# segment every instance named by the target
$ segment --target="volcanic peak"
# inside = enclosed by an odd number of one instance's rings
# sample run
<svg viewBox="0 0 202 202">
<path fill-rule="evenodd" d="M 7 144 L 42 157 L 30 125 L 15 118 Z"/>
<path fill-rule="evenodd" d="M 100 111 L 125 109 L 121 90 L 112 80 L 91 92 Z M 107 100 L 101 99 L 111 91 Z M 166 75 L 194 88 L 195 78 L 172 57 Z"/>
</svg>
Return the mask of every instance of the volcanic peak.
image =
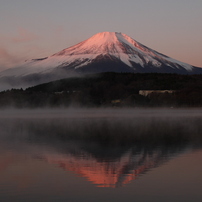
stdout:
<svg viewBox="0 0 202 202">
<path fill-rule="evenodd" d="M 6 70 L 0 73 L 0 77 L 25 77 L 29 75 L 37 75 L 40 77 L 45 77 L 45 75 L 49 74 L 53 75 L 58 74 L 57 78 L 64 78 L 73 72 L 78 73 L 95 73 L 113 71 L 118 72 L 151 73 L 149 72 L 168 73 L 194 74 L 202 73 L 202 69 L 190 65 L 176 60 L 147 47 L 124 34 L 117 32 L 102 32 L 94 35 L 88 39 L 46 58 L 37 59 L 33 60 L 29 60 L 21 66 L 16 68 Z"/>
</svg>

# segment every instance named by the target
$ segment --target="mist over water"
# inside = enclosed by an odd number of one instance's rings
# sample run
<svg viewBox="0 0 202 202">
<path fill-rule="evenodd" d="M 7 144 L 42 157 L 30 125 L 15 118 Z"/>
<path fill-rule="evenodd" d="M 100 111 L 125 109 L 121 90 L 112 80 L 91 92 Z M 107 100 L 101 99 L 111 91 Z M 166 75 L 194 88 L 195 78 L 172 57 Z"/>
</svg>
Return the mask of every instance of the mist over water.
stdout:
<svg viewBox="0 0 202 202">
<path fill-rule="evenodd" d="M 98 142 L 106 140 L 105 144 L 113 144 L 126 143 L 124 144 L 136 143 L 137 141 L 153 143 L 174 143 L 178 141 L 185 141 L 190 144 L 196 143 L 200 143 L 201 139 L 202 125 L 202 109 L 178 109 L 180 110 L 172 109 L 48 109 L 26 110 L 19 110 L 12 109 L 8 110 L 1 110 L 0 119 L 1 132 L 15 128 L 15 136 L 20 138 L 23 135 L 27 134 L 27 136 L 33 135 L 40 138 L 41 137 L 47 138 L 47 141 L 52 138 L 61 139 L 68 139 L 97 141 Z"/>
<path fill-rule="evenodd" d="M 159 169 L 164 165 L 181 155 L 200 150 L 202 145 L 202 109 L 180 109 L 178 110 L 172 109 L 70 109 L 53 109 L 21 110 L 12 109 L 8 110 L 2 110 L 0 114 L 0 160 L 1 164 L 0 169 L 0 197 L 10 200 L 10 197 L 16 195 L 21 201 L 23 197 L 29 200 L 33 198 L 32 189 L 36 186 L 39 190 L 44 189 L 45 194 L 49 189 L 49 194 L 45 197 L 52 199 L 57 195 L 50 185 L 43 186 L 46 180 L 51 184 L 52 177 L 45 177 L 44 172 L 50 172 L 57 176 L 63 170 L 62 179 L 58 179 L 56 181 L 64 186 L 71 187 L 74 181 L 68 181 L 69 178 L 77 180 L 71 173 L 79 177 L 79 186 L 83 187 L 82 179 L 84 179 L 95 187 L 110 188 L 127 187 L 137 179 L 141 180 L 142 176 L 146 176 L 154 169 Z M 20 184 L 24 181 L 22 173 L 21 179 L 16 182 L 15 178 L 10 179 L 11 171 L 20 165 L 22 170 L 27 169 L 27 162 L 32 165 L 36 170 L 28 172 L 28 178 L 32 178 L 34 172 L 38 172 L 44 176 L 39 183 L 35 182 L 26 183 L 25 187 L 21 190 L 15 188 L 9 189 L 16 183 Z M 72 194 L 71 189 L 67 192 L 60 191 L 60 195 L 59 199 L 72 197 L 73 201 L 80 200 L 84 195 Z M 8 186 L 6 191 L 2 192 L 2 184 L 6 177 Z M 90 192 L 95 189 L 88 185 Z M 38 190 L 34 197 L 40 196 Z M 119 196 L 118 192 L 116 200 L 120 201 Z M 44 165 L 47 171 L 43 171 Z M 87 201 L 90 196 L 86 196 Z M 63 179 L 67 179 L 64 183 Z"/>
</svg>

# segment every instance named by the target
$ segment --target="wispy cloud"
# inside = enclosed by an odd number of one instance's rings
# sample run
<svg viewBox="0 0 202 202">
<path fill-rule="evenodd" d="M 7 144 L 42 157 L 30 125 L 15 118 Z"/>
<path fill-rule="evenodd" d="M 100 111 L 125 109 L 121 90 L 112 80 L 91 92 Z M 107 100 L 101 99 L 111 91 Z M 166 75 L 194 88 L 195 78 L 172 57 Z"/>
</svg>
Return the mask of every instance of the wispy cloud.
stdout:
<svg viewBox="0 0 202 202">
<path fill-rule="evenodd" d="M 38 35 L 27 30 L 23 28 L 19 28 L 17 33 L 16 36 L 11 37 L 10 40 L 14 43 L 20 43 L 29 42 L 40 38 L 39 37 Z"/>
</svg>

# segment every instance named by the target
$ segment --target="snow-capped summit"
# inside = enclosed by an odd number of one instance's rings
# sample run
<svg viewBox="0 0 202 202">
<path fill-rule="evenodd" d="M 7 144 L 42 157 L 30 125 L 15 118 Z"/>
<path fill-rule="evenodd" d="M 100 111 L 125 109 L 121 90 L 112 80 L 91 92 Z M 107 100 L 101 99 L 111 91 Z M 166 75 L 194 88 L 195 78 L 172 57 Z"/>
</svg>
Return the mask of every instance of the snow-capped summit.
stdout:
<svg viewBox="0 0 202 202">
<path fill-rule="evenodd" d="M 27 80 L 31 79 L 35 81 L 38 79 L 36 83 L 40 83 L 66 77 L 73 73 L 87 73 L 110 72 L 123 72 L 146 73 L 152 72 L 163 73 L 195 74 L 202 73 L 202 69 L 190 65 L 171 58 L 141 44 L 125 34 L 114 32 L 101 32 L 84 41 L 61 51 L 51 56 L 44 58 L 30 60 L 26 62 L 20 67 L 10 69 L 0 72 L 0 79 L 3 78 L 13 77 L 22 78 Z"/>
<path fill-rule="evenodd" d="M 128 36 L 124 34 L 115 32 L 103 32 L 97 34 L 86 40 L 74 46 L 73 46 L 53 55 L 53 56 L 66 55 L 66 56 L 71 55 L 93 54 L 112 54 L 110 55 L 123 53 L 126 54 L 132 54 L 134 51 L 136 46 L 137 51 L 139 49 L 143 51 L 147 50 L 140 44 Z"/>
</svg>

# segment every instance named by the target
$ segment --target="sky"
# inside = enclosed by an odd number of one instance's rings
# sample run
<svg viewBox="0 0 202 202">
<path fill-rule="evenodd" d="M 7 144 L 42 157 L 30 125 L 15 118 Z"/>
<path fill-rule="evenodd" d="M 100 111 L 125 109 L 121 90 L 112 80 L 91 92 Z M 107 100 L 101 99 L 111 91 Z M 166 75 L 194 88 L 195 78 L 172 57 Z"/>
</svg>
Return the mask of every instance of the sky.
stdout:
<svg viewBox="0 0 202 202">
<path fill-rule="evenodd" d="M 202 0 L 168 0 L 164 1 L 160 0 L 97 0 L 6 0 L 0 0 L 0 71 L 13 67 L 18 66 L 26 60 L 37 58 L 42 58 L 53 54 L 87 39 L 97 33 L 106 31 L 113 32 L 121 32 L 131 37 L 137 41 L 159 52 L 181 61 L 195 66 L 202 67 L 202 53 L 201 49 L 202 45 Z"/>
</svg>

